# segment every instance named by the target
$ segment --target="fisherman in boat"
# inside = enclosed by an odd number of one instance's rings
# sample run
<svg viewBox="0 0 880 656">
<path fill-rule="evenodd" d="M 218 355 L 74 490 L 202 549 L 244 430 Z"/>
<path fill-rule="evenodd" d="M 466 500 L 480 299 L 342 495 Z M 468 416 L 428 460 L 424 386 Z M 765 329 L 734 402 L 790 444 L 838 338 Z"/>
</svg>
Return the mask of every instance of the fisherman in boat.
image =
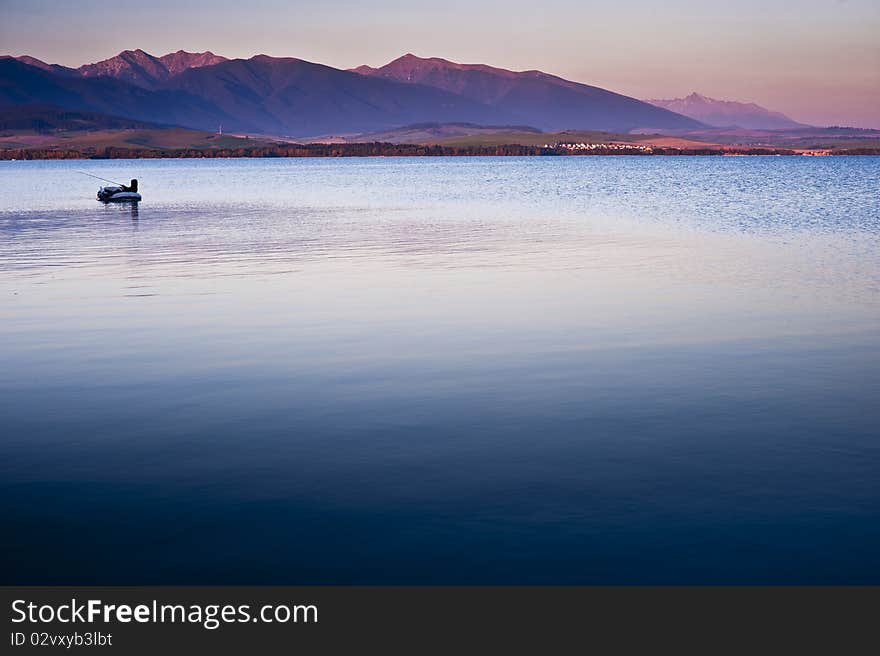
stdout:
<svg viewBox="0 0 880 656">
<path fill-rule="evenodd" d="M 140 201 L 141 197 L 138 191 L 138 183 L 137 179 L 131 179 L 130 184 L 127 185 L 116 183 L 112 186 L 106 186 L 99 189 L 97 196 L 98 200 L 105 202 L 114 201 Z"/>
</svg>

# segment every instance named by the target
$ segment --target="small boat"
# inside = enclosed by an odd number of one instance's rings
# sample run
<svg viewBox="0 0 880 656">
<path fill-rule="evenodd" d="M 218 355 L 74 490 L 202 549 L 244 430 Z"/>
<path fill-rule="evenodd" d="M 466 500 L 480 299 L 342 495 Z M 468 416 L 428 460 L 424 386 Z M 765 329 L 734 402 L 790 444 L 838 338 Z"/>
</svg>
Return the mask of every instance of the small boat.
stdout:
<svg viewBox="0 0 880 656">
<path fill-rule="evenodd" d="M 120 186 L 106 186 L 100 188 L 97 193 L 97 200 L 104 202 L 135 202 L 143 200 L 141 195 L 135 191 L 126 191 Z"/>
</svg>

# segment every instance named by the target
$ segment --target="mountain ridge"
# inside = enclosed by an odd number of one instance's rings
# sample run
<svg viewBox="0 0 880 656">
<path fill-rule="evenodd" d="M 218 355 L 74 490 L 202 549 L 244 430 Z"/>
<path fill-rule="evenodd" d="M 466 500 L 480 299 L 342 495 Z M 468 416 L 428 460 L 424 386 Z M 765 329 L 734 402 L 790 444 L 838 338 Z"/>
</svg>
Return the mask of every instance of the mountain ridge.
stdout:
<svg viewBox="0 0 880 656">
<path fill-rule="evenodd" d="M 681 99 L 644 101 L 533 69 L 516 71 L 483 64 L 460 63 L 438 57 L 421 57 L 409 52 L 379 67 L 365 66 L 344 70 L 294 57 L 274 57 L 262 54 L 245 59 L 229 59 L 210 51 L 194 52 L 180 50 L 157 57 L 141 49 L 123 51 L 108 59 L 74 68 L 44 62 L 31 56 L 6 57 L 37 71 L 26 82 L 19 72 L 0 82 L 0 101 L 8 104 L 44 104 L 202 130 L 215 130 L 221 124 L 228 130 L 296 137 L 377 133 L 419 123 L 470 123 L 480 125 L 525 125 L 549 132 L 564 130 L 602 130 L 620 133 L 674 131 L 737 126 L 762 129 L 791 129 L 805 126 L 784 115 L 751 103 L 715 100 L 695 93 Z"/>
<path fill-rule="evenodd" d="M 458 94 L 507 112 L 521 123 L 532 125 L 548 131 L 581 128 L 627 131 L 638 128 L 684 129 L 703 126 L 701 122 L 627 96 L 593 86 L 569 80 L 537 70 L 515 71 L 482 64 L 464 64 L 437 57 L 425 58 L 408 53 L 379 68 L 363 66 L 351 70 L 370 77 L 380 77 L 405 83 L 429 86 Z"/>
<path fill-rule="evenodd" d="M 498 114 L 482 105 L 457 95 L 427 87 L 405 85 L 387 80 L 377 79 L 296 58 L 281 58 L 257 55 L 248 59 L 233 59 L 210 67 L 192 68 L 164 82 L 161 89 L 185 91 L 197 97 L 209 98 L 226 113 L 250 124 L 262 126 L 264 132 L 295 136 L 374 131 L 418 122 L 441 121 L 489 122 Z"/>
<path fill-rule="evenodd" d="M 111 77 L 123 80 L 144 88 L 153 89 L 173 77 L 191 68 L 197 68 L 214 65 L 228 60 L 224 57 L 218 56 L 211 52 L 192 53 L 181 50 L 158 57 L 150 54 L 141 49 L 123 51 L 116 56 L 91 64 L 86 64 L 76 69 L 82 77 Z"/>
<path fill-rule="evenodd" d="M 12 57 L 0 57 L 0 109 L 26 105 L 47 106 L 74 111 L 89 112 L 171 126 L 176 125 L 195 127 L 199 125 L 215 125 L 229 118 L 212 103 L 185 93 L 165 90 L 151 90 L 109 77 L 96 78 L 61 75 L 22 62 Z"/>
<path fill-rule="evenodd" d="M 244 60 L 230 60 L 211 66 L 190 68 L 150 89 L 112 76 L 70 77 L 24 63 L 13 57 L 0 57 L 0 107 L 20 105 L 47 105 L 79 111 L 93 112 L 197 129 L 215 130 L 222 124 L 227 130 L 294 136 L 367 132 L 427 121 L 493 123 L 500 113 L 465 98 L 428 87 L 413 87 L 386 80 L 373 80 L 357 74 L 293 58 L 274 58 L 263 55 Z"/>
<path fill-rule="evenodd" d="M 682 98 L 666 99 L 647 99 L 645 102 L 691 117 L 713 127 L 725 128 L 730 127 L 738 127 L 748 129 L 797 129 L 811 126 L 795 121 L 783 113 L 771 110 L 752 102 L 746 102 L 714 99 L 696 92 Z"/>
</svg>

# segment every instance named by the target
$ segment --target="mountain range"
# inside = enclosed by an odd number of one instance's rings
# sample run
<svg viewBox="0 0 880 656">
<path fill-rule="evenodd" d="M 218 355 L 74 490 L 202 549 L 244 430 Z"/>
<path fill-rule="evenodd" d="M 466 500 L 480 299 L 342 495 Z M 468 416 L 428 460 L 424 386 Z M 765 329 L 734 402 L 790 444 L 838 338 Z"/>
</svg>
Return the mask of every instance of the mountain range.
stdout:
<svg viewBox="0 0 880 656">
<path fill-rule="evenodd" d="M 421 58 L 411 54 L 407 54 L 377 69 L 363 66 L 353 70 L 367 76 L 413 85 L 429 86 L 462 96 L 493 108 L 511 117 L 514 122 L 532 125 L 546 131 L 554 131 L 572 128 L 591 129 L 625 132 L 635 128 L 673 129 L 686 127 L 688 119 L 672 112 L 661 114 L 654 112 L 649 105 L 629 97 L 596 87 L 574 82 L 536 70 L 516 72 L 479 64 L 460 64 L 439 58 Z"/>
<path fill-rule="evenodd" d="M 93 78 L 54 72 L 10 58 L 1 58 L 0 63 L 0 109 L 17 109 L 22 116 L 32 109 L 44 112 L 47 108 L 100 114 L 166 125 L 194 126 L 202 124 L 216 125 L 228 116 L 212 101 L 187 94 L 168 90 L 149 90 L 112 77 Z"/>
<path fill-rule="evenodd" d="M 714 99 L 695 92 L 683 98 L 671 99 L 650 99 L 645 102 L 692 118 L 708 125 L 721 128 L 734 127 L 750 129 L 765 129 L 774 130 L 795 129 L 811 127 L 798 122 L 779 112 L 772 111 L 756 104 Z"/>
<path fill-rule="evenodd" d="M 48 111 L 86 113 L 94 123 L 98 114 L 125 120 L 214 131 L 221 125 L 225 131 L 298 137 L 376 133 L 416 124 L 472 124 L 478 126 L 517 126 L 544 131 L 576 129 L 621 132 L 701 129 L 713 124 L 755 126 L 738 118 L 745 115 L 801 126 L 787 118 L 754 105 L 714 101 L 695 94 L 679 101 L 644 101 L 535 70 L 513 71 L 480 64 L 461 64 L 439 58 L 422 58 L 409 53 L 379 68 L 365 66 L 343 70 L 295 58 L 281 58 L 259 55 L 246 59 L 228 59 L 210 52 L 192 53 L 181 50 L 158 57 L 141 50 L 127 50 L 107 60 L 74 68 L 50 64 L 30 56 L 0 57 L 0 109 L 26 120 L 30 111 L 46 118 Z M 710 105 L 717 111 L 702 110 Z"/>
<path fill-rule="evenodd" d="M 55 64 L 50 64 L 30 56 L 22 56 L 15 58 L 23 63 L 34 66 L 48 72 L 68 77 L 99 77 L 104 76 L 122 80 L 147 89 L 155 89 L 163 82 L 187 69 L 214 65 L 228 60 L 209 51 L 198 53 L 192 53 L 181 50 L 160 57 L 156 57 L 140 49 L 124 51 L 113 57 L 96 63 L 82 65 L 78 68 L 70 68 Z"/>
<path fill-rule="evenodd" d="M 279 58 L 260 55 L 247 59 L 227 59 L 209 52 L 199 53 L 177 52 L 158 57 L 140 50 L 127 50 L 108 60 L 73 68 L 47 63 L 29 56 L 0 58 L 0 108 L 29 105 L 105 114 L 156 123 L 214 130 L 220 125 L 229 131 L 298 136 L 375 132 L 418 123 L 471 123 L 483 125 L 524 125 L 543 130 L 582 128 L 624 131 L 635 129 L 685 129 L 701 127 L 698 121 L 633 98 L 536 71 L 517 72 L 480 65 L 464 65 L 437 58 L 425 59 L 408 54 L 378 69 L 364 67 L 348 71 L 293 58 Z"/>
</svg>

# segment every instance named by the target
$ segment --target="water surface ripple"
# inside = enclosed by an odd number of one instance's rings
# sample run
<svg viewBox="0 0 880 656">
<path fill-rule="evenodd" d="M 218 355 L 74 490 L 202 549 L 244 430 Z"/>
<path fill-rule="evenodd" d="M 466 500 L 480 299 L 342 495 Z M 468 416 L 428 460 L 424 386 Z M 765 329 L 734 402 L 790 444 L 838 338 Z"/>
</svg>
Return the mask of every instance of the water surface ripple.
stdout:
<svg viewBox="0 0 880 656">
<path fill-rule="evenodd" d="M 0 512 L 6 537 L 0 547 L 0 582 L 8 584 L 274 583 L 880 583 L 880 205 L 880 158 L 755 158 L 424 158 L 0 162 Z M 139 178 L 144 200 L 138 207 L 94 202 L 95 182 L 76 170 L 114 179 Z"/>
</svg>

